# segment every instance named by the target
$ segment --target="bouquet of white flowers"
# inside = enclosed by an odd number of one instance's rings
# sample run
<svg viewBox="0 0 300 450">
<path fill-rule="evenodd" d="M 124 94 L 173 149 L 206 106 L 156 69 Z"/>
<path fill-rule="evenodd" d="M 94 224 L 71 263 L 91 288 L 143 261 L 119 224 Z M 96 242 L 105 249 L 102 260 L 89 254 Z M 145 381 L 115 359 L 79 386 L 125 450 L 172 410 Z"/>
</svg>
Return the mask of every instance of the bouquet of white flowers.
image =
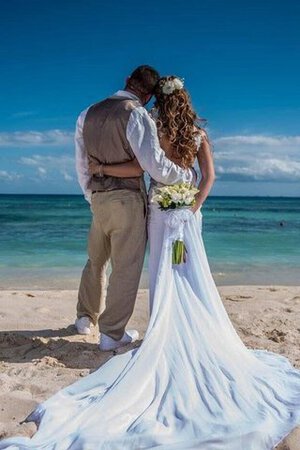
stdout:
<svg viewBox="0 0 300 450">
<path fill-rule="evenodd" d="M 183 183 L 170 186 L 166 186 L 155 188 L 155 193 L 152 198 L 152 202 L 158 205 L 161 210 L 167 211 L 185 208 L 185 209 L 190 208 L 195 205 L 195 196 L 199 191 L 199 190 L 187 183 Z M 187 251 L 183 239 L 183 221 L 179 219 L 178 223 L 179 231 L 181 237 L 173 242 L 172 251 L 172 263 L 177 264 L 186 263 L 186 255 Z"/>
<path fill-rule="evenodd" d="M 159 205 L 160 209 L 165 210 L 178 208 L 185 207 L 190 207 L 194 206 L 195 202 L 195 196 L 199 191 L 188 183 L 183 183 L 170 186 L 164 186 L 159 188 L 155 188 L 155 193 L 152 198 L 152 202 Z"/>
</svg>

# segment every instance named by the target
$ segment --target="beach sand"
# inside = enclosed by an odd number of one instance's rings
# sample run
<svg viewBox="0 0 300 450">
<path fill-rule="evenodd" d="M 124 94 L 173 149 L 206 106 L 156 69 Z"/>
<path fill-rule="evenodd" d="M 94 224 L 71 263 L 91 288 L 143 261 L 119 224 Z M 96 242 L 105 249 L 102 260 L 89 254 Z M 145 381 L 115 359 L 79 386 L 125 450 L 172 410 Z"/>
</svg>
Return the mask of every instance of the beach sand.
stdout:
<svg viewBox="0 0 300 450">
<path fill-rule="evenodd" d="M 43 401 L 61 388 L 88 374 L 114 355 L 111 353 L 102 353 L 97 349 L 98 330 L 95 326 L 91 335 L 86 337 L 75 334 L 74 320 L 77 292 L 69 290 L 36 291 L 26 290 L 0 291 L 0 438 L 18 435 L 30 436 L 37 430 L 33 423 L 20 423 L 32 410 L 37 404 Z M 267 349 L 287 356 L 295 367 L 300 368 L 300 287 L 292 286 L 224 286 L 218 288 L 227 311 L 238 333 L 246 345 L 252 348 Z M 142 337 L 147 327 L 148 316 L 147 299 L 147 290 L 139 290 L 135 311 L 129 326 L 138 328 Z M 276 448 L 280 450 L 300 450 L 300 427 L 298 427 Z"/>
</svg>

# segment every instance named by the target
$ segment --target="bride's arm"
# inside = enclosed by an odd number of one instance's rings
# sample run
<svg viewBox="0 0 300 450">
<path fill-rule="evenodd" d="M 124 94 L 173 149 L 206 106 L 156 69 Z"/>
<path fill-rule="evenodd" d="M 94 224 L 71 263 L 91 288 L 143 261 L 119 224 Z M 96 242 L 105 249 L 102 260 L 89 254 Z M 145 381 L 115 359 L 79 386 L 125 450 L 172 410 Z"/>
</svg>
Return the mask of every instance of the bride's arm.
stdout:
<svg viewBox="0 0 300 450">
<path fill-rule="evenodd" d="M 207 135 L 205 131 L 201 129 L 201 135 L 202 141 L 199 150 L 197 154 L 197 158 L 201 174 L 201 178 L 200 182 L 198 186 L 199 192 L 196 196 L 196 203 L 192 209 L 194 213 L 200 208 L 208 196 L 211 189 L 214 183 L 215 179 L 215 174 L 213 156 L 211 146 Z"/>
<path fill-rule="evenodd" d="M 143 174 L 143 170 L 139 164 L 138 160 L 136 158 L 131 161 L 122 163 L 114 164 L 105 164 L 101 165 L 97 160 L 90 159 L 89 164 L 89 171 L 91 175 L 95 175 L 99 174 L 121 178 L 126 178 L 139 177 Z"/>
</svg>

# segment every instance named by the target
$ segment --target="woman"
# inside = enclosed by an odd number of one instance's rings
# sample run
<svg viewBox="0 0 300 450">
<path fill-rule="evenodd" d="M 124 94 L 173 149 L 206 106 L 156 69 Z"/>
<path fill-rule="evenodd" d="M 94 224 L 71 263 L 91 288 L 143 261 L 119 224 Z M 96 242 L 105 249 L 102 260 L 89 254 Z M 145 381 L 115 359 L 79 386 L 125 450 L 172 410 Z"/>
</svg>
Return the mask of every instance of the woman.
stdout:
<svg viewBox="0 0 300 450">
<path fill-rule="evenodd" d="M 95 372 L 59 392 L 37 408 L 28 419 L 41 423 L 34 438 L 12 438 L 1 442 L 0 448 L 62 450 L 122 450 L 158 449 L 199 450 L 272 450 L 300 421 L 300 371 L 292 367 L 287 358 L 269 351 L 247 349 L 235 331 L 224 308 L 211 274 L 201 236 L 201 205 L 209 193 L 214 177 L 213 162 L 206 133 L 195 126 L 195 116 L 182 82 L 174 76 L 160 79 L 156 95 L 157 123 L 162 145 L 169 158 L 186 167 L 191 167 L 197 157 L 203 174 L 194 208 L 186 214 L 183 221 L 179 211 L 177 223 L 169 220 L 169 215 L 150 201 L 157 183 L 152 179 L 149 197 L 149 211 L 151 315 L 149 325 L 141 347 L 116 356 Z M 172 245 L 178 224 L 184 228 L 184 240 L 187 250 L 186 264 L 172 266 Z M 100 171 L 115 176 L 132 176 L 140 174 L 139 164 L 135 161 L 111 167 L 103 166 Z M 91 170 L 95 172 L 100 168 L 92 163 Z"/>
</svg>

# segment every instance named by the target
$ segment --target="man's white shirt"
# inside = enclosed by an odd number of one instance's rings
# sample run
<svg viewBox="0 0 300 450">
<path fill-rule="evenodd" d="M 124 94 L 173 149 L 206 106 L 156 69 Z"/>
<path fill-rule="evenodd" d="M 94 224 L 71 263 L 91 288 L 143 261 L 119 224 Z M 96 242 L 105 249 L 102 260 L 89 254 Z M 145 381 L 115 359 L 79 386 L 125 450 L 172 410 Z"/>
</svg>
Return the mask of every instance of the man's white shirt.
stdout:
<svg viewBox="0 0 300 450">
<path fill-rule="evenodd" d="M 155 122 L 150 116 L 146 109 L 142 105 L 137 107 L 131 112 L 126 129 L 126 136 L 131 148 L 143 170 L 147 172 L 156 181 L 166 184 L 173 184 L 181 182 L 191 182 L 193 178 L 193 171 L 183 169 L 169 160 L 160 146 Z M 88 187 L 91 176 L 88 171 L 88 156 L 83 139 L 83 126 L 86 115 L 89 108 L 86 108 L 79 116 L 76 123 L 75 140 L 75 157 L 77 174 L 79 183 L 86 199 L 90 204 L 91 200 L 91 191 Z M 139 100 L 137 96 L 127 91 L 119 90 L 113 95 L 116 96 Z"/>
</svg>

